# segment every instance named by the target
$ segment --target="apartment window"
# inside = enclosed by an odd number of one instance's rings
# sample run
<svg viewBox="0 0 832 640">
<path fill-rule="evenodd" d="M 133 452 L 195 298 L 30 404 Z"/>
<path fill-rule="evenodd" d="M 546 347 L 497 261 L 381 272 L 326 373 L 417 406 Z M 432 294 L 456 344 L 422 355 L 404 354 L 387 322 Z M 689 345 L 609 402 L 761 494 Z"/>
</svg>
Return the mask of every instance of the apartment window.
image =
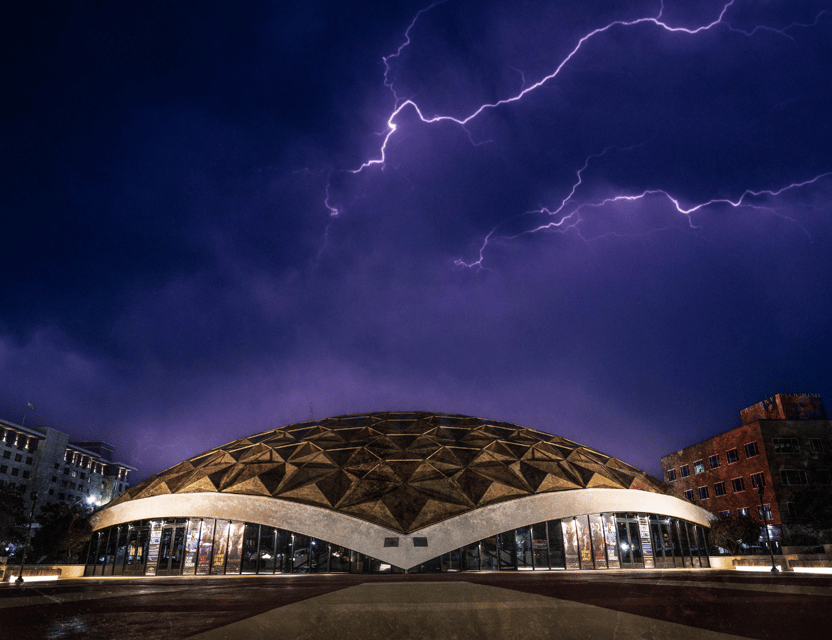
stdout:
<svg viewBox="0 0 832 640">
<path fill-rule="evenodd" d="M 704 465 L 703 460 L 698 460 L 694 462 L 694 473 L 697 474 L 704 472 Z"/>
<path fill-rule="evenodd" d="M 51 481 L 52 483 L 57 482 L 57 476 L 52 476 Z"/>
<path fill-rule="evenodd" d="M 698 488 L 699 496 L 700 500 L 704 500 L 709 498 L 709 491 L 707 486 L 702 486 Z"/>
<path fill-rule="evenodd" d="M 63 471 L 64 475 L 69 475 L 70 471 L 68 467 L 65 467 Z"/>
<path fill-rule="evenodd" d="M 729 464 L 738 462 L 738 454 L 737 449 L 731 449 L 726 452 L 726 457 Z"/>
<path fill-rule="evenodd" d="M 780 472 L 781 482 L 785 485 L 804 485 L 808 484 L 807 474 L 805 470 L 798 470 L 782 469 Z"/>
<path fill-rule="evenodd" d="M 752 442 L 745 445 L 745 449 L 746 457 L 749 458 L 755 457 L 759 455 L 758 446 L 756 442 Z"/>
<path fill-rule="evenodd" d="M 6 465 L 0 465 L 0 473 L 5 474 L 6 474 L 8 470 L 8 466 Z"/>
<path fill-rule="evenodd" d="M 770 504 L 765 504 L 761 507 L 757 507 L 758 513 L 761 518 L 768 520 L 772 519 L 772 513 Z"/>
<path fill-rule="evenodd" d="M 682 478 L 688 477 L 690 475 L 689 470 L 689 466 L 687 465 L 682 465 L 680 468 L 680 473 Z"/>
<path fill-rule="evenodd" d="M 719 516 L 724 517 L 730 517 L 730 510 L 724 510 L 726 511 L 721 511 L 719 512 Z"/>
<path fill-rule="evenodd" d="M 17 462 L 21 462 L 22 460 L 22 455 L 20 454 L 16 454 L 14 459 L 16 463 Z"/>
<path fill-rule="evenodd" d="M 83 472 L 81 472 L 80 475 L 80 479 L 86 479 L 86 474 Z"/>
<path fill-rule="evenodd" d="M 720 462 L 719 455 L 711 455 L 709 458 L 709 464 L 711 469 L 715 469 L 719 467 L 720 466 Z"/>
<path fill-rule="evenodd" d="M 822 442 L 820 438 L 810 438 L 809 440 L 811 452 L 814 453 L 823 453 L 823 447 Z"/>
<path fill-rule="evenodd" d="M 815 472 L 816 480 L 818 484 L 828 485 L 832 483 L 830 480 L 830 473 L 828 469 L 817 469 Z"/>
<path fill-rule="evenodd" d="M 65 498 L 65 494 L 59 492 L 58 495 L 58 499 L 60 500 L 64 500 Z"/>
<path fill-rule="evenodd" d="M 756 489 L 765 486 L 763 474 L 761 473 L 756 473 L 751 475 L 751 479 L 752 487 Z"/>
<path fill-rule="evenodd" d="M 796 438 L 773 438 L 772 442 L 774 451 L 776 453 L 799 453 L 800 451 L 798 442 Z"/>
<path fill-rule="evenodd" d="M 749 515 L 749 509 L 744 507 L 742 508 L 737 509 L 737 514 L 741 516 L 745 516 Z"/>
<path fill-rule="evenodd" d="M 54 495 L 54 489 L 49 489 L 48 493 L 50 496 Z"/>
<path fill-rule="evenodd" d="M 26 459 L 26 463 L 27 465 L 31 465 L 33 461 L 33 458 L 30 456 L 29 455 Z"/>
<path fill-rule="evenodd" d="M 60 468 L 60 464 L 58 463 L 54 463 L 54 468 L 55 470 L 59 470 Z"/>
<path fill-rule="evenodd" d="M 68 485 L 68 481 L 64 480 L 63 482 L 62 480 L 61 486 L 62 488 L 66 488 Z"/>
<path fill-rule="evenodd" d="M 7 450 L 3 452 L 3 458 L 6 459 L 10 459 L 11 455 L 11 452 Z"/>
<path fill-rule="evenodd" d="M 22 474 L 22 476 L 24 479 L 28 479 L 30 476 L 30 471 L 28 470 L 24 470 Z"/>
<path fill-rule="evenodd" d="M 691 501 L 694 501 L 694 497 L 693 490 L 688 489 L 690 490 L 685 490 L 684 493 L 685 498 L 686 498 Z"/>
<path fill-rule="evenodd" d="M 18 476 L 19 474 L 19 469 L 17 468 L 12 468 L 11 473 L 12 476 Z"/>
<path fill-rule="evenodd" d="M 714 484 L 714 491 L 716 496 L 720 496 L 725 495 L 726 492 L 724 482 L 718 482 Z"/>
<path fill-rule="evenodd" d="M 676 470 L 674 469 L 670 469 L 668 470 L 667 471 L 667 480 L 671 482 L 676 480 Z"/>
<path fill-rule="evenodd" d="M 744 491 L 744 482 L 742 476 L 731 480 L 734 493 Z"/>
</svg>

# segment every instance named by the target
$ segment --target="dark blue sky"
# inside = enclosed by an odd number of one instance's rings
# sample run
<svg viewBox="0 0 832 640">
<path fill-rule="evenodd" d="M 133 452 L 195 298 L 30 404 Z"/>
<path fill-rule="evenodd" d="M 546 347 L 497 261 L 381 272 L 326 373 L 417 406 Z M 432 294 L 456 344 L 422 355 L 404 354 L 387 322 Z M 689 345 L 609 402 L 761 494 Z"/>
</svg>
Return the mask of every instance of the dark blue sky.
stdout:
<svg viewBox="0 0 832 640">
<path fill-rule="evenodd" d="M 3 262 L 0 288 L 0 415 L 19 423 L 28 398 L 37 405 L 25 422 L 51 424 L 85 439 L 106 439 L 144 477 L 196 453 L 244 435 L 309 418 L 355 412 L 411 409 L 463 413 L 523 424 L 580 441 L 657 474 L 661 456 L 738 424 L 739 410 L 777 392 L 832 393 L 832 2 L 808 1 L 664 2 L 443 2 L 401 2 L 94 2 L 20 3 L 4 22 Z"/>
</svg>

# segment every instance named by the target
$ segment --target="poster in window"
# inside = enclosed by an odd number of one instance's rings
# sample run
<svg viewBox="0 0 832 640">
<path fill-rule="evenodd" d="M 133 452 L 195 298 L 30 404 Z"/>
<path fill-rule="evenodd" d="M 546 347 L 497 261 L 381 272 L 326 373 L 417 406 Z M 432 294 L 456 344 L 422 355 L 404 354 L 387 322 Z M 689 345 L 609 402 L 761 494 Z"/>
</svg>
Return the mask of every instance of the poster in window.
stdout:
<svg viewBox="0 0 832 640">
<path fill-rule="evenodd" d="M 183 575 L 195 574 L 196 559 L 199 546 L 200 534 L 200 528 L 201 520 L 198 518 L 191 518 L 188 523 L 188 528 L 186 536 L 185 549 L 185 553 L 183 569 Z"/>
<path fill-rule="evenodd" d="M 158 559 L 161 540 L 162 523 L 158 521 L 153 521 L 151 524 L 150 537 L 147 559 L 146 575 L 155 575 L 156 573 Z"/>
<path fill-rule="evenodd" d="M 599 569 L 603 569 L 607 568 L 605 539 L 603 522 L 600 514 L 593 514 L 588 517 L 591 533 L 593 556 L 595 568 Z"/>
<path fill-rule="evenodd" d="M 608 564 L 609 568 L 614 569 L 620 568 L 620 560 L 618 556 L 618 546 L 615 515 L 611 514 L 604 514 L 602 518 L 604 529 L 604 535 L 606 547 Z"/>
<path fill-rule="evenodd" d="M 654 568 L 654 559 L 651 540 L 649 522 L 648 518 L 644 517 L 639 517 L 638 519 L 639 535 L 642 547 L 644 567 L 647 568 Z"/>
<path fill-rule="evenodd" d="M 215 519 L 205 519 L 202 524 L 202 530 L 200 539 L 196 571 L 197 575 L 206 575 L 210 572 L 211 555 L 213 544 L 213 540 L 215 524 Z"/>
<path fill-rule="evenodd" d="M 592 552 L 591 535 L 589 524 L 588 516 L 578 516 L 575 520 L 577 532 L 578 546 L 579 550 L 580 566 L 583 569 L 594 569 Z"/>
<path fill-rule="evenodd" d="M 225 570 L 225 563 L 227 558 L 228 538 L 228 534 L 230 522 L 226 520 L 218 520 L 215 527 L 215 531 L 213 549 L 213 556 L 211 570 L 211 574 L 222 574 Z"/>
<path fill-rule="evenodd" d="M 578 550 L 577 529 L 575 520 L 571 518 L 564 518 L 561 522 L 562 526 L 564 543 L 565 565 L 567 569 L 580 569 Z"/>
<path fill-rule="evenodd" d="M 229 532 L 228 555 L 226 569 L 226 574 L 239 574 L 241 570 L 241 565 L 242 549 L 245 526 L 245 522 L 232 522 L 229 528 Z"/>
</svg>

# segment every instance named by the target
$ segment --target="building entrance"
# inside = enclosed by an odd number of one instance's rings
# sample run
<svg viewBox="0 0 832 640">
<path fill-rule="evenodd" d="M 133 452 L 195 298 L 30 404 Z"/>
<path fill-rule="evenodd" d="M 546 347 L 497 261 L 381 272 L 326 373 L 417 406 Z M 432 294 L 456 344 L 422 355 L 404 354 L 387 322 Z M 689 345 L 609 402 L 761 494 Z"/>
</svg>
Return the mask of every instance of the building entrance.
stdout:
<svg viewBox="0 0 832 640">
<path fill-rule="evenodd" d="M 163 526 L 161 533 L 161 537 L 156 575 L 177 575 L 181 574 L 185 533 L 185 524 L 176 526 Z"/>
</svg>

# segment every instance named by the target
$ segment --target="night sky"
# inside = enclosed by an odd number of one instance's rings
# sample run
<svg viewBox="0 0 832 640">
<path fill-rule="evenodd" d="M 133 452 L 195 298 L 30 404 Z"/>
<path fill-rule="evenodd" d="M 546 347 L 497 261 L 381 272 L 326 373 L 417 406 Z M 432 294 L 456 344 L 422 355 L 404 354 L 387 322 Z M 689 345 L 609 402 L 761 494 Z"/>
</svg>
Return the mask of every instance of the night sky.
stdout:
<svg viewBox="0 0 832 640">
<path fill-rule="evenodd" d="M 249 2 L 245 1 L 19 2 L 4 18 L 2 224 L 4 266 L 0 275 L 0 416 L 19 423 L 30 399 L 26 425 L 54 425 L 80 439 L 105 439 L 143 477 L 232 439 L 310 418 L 369 411 L 418 410 L 467 414 L 515 423 L 568 437 L 659 475 L 661 456 L 738 425 L 739 410 L 777 392 L 821 393 L 832 402 L 832 2 L 719 0 L 505 2 Z"/>
</svg>

